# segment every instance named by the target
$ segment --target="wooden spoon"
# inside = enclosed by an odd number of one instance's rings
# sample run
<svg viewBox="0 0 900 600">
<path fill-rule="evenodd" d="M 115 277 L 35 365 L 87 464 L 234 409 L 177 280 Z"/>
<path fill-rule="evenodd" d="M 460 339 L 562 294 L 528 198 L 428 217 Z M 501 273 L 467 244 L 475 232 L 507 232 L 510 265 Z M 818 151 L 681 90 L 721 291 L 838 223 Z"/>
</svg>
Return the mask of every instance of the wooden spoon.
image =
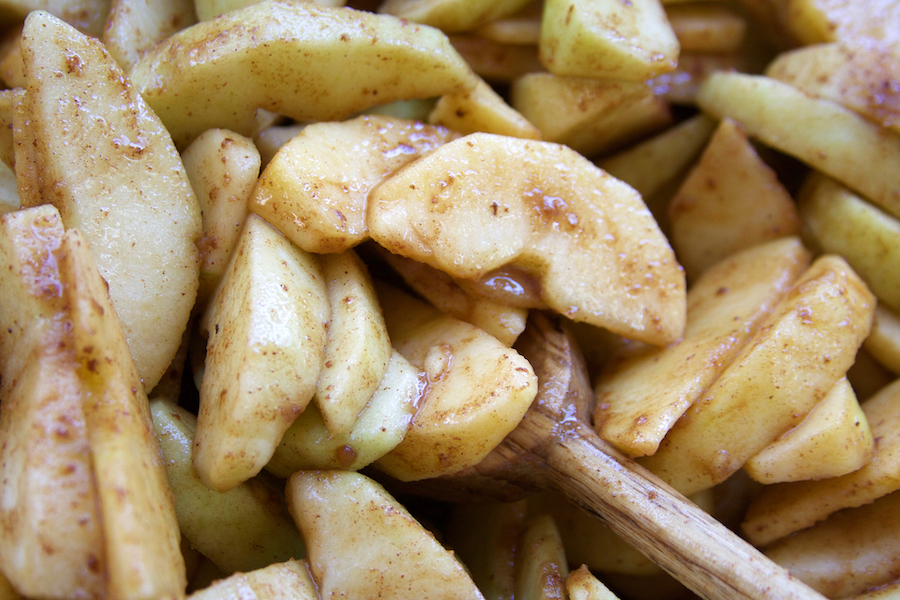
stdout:
<svg viewBox="0 0 900 600">
<path fill-rule="evenodd" d="M 527 327 L 515 347 L 530 361 L 539 377 L 539 393 L 518 427 L 481 463 L 460 473 L 401 487 L 406 490 L 445 498 L 468 499 L 487 496 L 509 501 L 537 489 L 555 489 L 603 521 L 612 530 L 701 597 L 713 600 L 823 598 L 650 472 L 598 437 L 587 421 L 591 392 L 585 364 L 561 320 L 533 310 Z"/>
</svg>

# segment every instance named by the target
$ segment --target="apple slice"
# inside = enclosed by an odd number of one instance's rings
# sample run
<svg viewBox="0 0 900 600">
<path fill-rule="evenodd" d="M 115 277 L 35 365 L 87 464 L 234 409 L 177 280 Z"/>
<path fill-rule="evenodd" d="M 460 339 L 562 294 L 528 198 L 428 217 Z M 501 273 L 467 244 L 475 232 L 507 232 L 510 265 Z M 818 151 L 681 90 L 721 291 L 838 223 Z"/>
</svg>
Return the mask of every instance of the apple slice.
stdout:
<svg viewBox="0 0 900 600">
<path fill-rule="evenodd" d="M 531 365 L 517 352 L 476 327 L 443 314 L 427 304 L 393 288 L 381 286 L 379 295 L 389 333 L 395 348 L 411 363 L 425 372 L 428 383 L 414 420 L 401 443 L 376 462 L 376 466 L 393 477 L 404 481 L 417 480 L 460 471 L 478 463 L 518 425 L 537 393 L 537 381 Z"/>
<path fill-rule="evenodd" d="M 252 140 L 236 133 L 221 129 L 212 129 L 201 134 L 182 154 L 185 169 L 199 202 L 202 216 L 202 238 L 197 242 L 201 252 L 200 285 L 198 292 L 198 304 L 203 307 L 214 292 L 227 268 L 231 254 L 236 244 L 248 211 L 248 199 L 259 178 L 261 161 L 260 154 Z"/>
<path fill-rule="evenodd" d="M 102 38 L 104 45 L 124 69 L 129 70 L 138 59 L 155 45 L 181 29 L 194 24 L 197 20 L 193 0 L 169 0 L 165 2 L 147 2 L 143 0 L 112 0 Z"/>
<path fill-rule="evenodd" d="M 560 533 L 552 516 L 545 514 L 532 517 L 528 520 L 516 553 L 516 569 L 515 598 L 565 598 L 565 580 L 569 573 L 569 568 Z"/>
<path fill-rule="evenodd" d="M 748 509 L 741 526 L 748 539 L 757 546 L 764 546 L 810 526 L 843 509 L 859 507 L 900 490 L 900 438 L 895 433 L 900 425 L 900 379 L 885 387 L 861 405 L 875 440 L 875 454 L 872 460 L 859 470 L 842 476 L 814 481 L 786 482 L 764 487 Z"/>
<path fill-rule="evenodd" d="M 505 101 L 489 84 L 479 78 L 478 83 L 474 89 L 463 93 L 446 94 L 439 99 L 428 117 L 428 122 L 464 134 L 479 132 L 485 132 L 529 139 L 541 139 L 541 133 L 532 122 L 509 105 Z"/>
<path fill-rule="evenodd" d="M 615 0 L 546 0 L 544 7 L 539 48 L 542 63 L 554 74 L 589 78 L 616 79 L 641 82 L 674 69 L 678 60 L 679 44 L 659 0 L 633 0 L 626 2 Z"/>
<path fill-rule="evenodd" d="M 0 337 L 0 365 L 3 375 L 0 390 L 0 476 L 4 482 L 0 512 L 0 568 L 18 592 L 27 597 L 54 599 L 104 596 L 106 563 L 102 521 L 94 479 L 94 470 L 82 407 L 81 386 L 74 368 L 74 348 L 65 320 L 58 318 L 62 308 L 62 284 L 53 252 L 60 243 L 64 232 L 57 211 L 48 205 L 9 214 L 0 219 L 0 290 L 5 301 L 0 306 L 0 327 L 9 334 Z"/>
<path fill-rule="evenodd" d="M 419 262 L 382 250 L 380 255 L 400 276 L 411 289 L 434 306 L 450 316 L 472 324 L 490 334 L 508 346 L 512 346 L 525 327 L 528 314 L 527 308 L 512 306 L 508 303 L 477 294 L 471 294 L 444 272 Z"/>
<path fill-rule="evenodd" d="M 349 598 L 370 598 L 375 590 L 384 597 L 413 600 L 434 597 L 450 600 L 461 599 L 474 600 L 483 598 L 460 562 L 448 551 L 378 484 L 361 474 L 347 471 L 299 471 L 290 478 L 287 487 L 289 509 L 307 541 L 309 565 L 322 598 L 344 597 Z"/>
<path fill-rule="evenodd" d="M 278 488 L 258 479 L 251 479 L 224 493 L 215 492 L 204 485 L 194 469 L 192 459 L 196 417 L 181 407 L 168 400 L 158 398 L 149 402 L 156 433 L 165 462 L 168 480 L 173 494 L 180 529 L 191 547 L 199 551 L 225 573 L 248 571 L 305 554 L 305 547 L 299 532 L 289 518 L 279 497 Z"/>
<path fill-rule="evenodd" d="M 685 276 L 650 212 L 633 189 L 610 176 L 571 149 L 555 144 L 480 133 L 453 140 L 397 172 L 369 194 L 368 223 L 371 237 L 389 251 L 438 268 L 458 280 L 485 282 L 503 270 L 502 285 L 528 290 L 537 287 L 540 302 L 576 320 L 606 327 L 624 336 L 664 346 L 681 336 L 685 319 Z"/>
<path fill-rule="evenodd" d="M 671 225 L 671 242 L 690 282 L 695 280 L 702 272 L 721 260 L 737 252 L 777 238 L 800 235 L 801 223 L 796 204 L 770 167 L 759 156 L 739 124 L 727 118 L 721 121 L 699 160 L 689 173 L 669 205 L 669 218 Z"/>
<path fill-rule="evenodd" d="M 750 137 L 802 161 L 811 167 L 842 182 L 895 216 L 900 217 L 900 183 L 895 175 L 895 167 L 900 159 L 900 134 L 870 121 L 836 102 L 813 97 L 790 85 L 768 77 L 730 72 L 718 72 L 711 75 L 699 88 L 697 104 L 707 113 L 718 118 L 729 117 L 743 125 Z"/>
<path fill-rule="evenodd" d="M 894 310 L 900 310 L 900 282 L 889 275 L 900 268 L 900 219 L 885 212 L 838 182 L 819 173 L 812 173 L 804 184 L 799 194 L 798 205 L 803 222 L 804 233 L 812 245 L 826 252 L 842 256 L 864 280 L 879 300 Z"/>
<path fill-rule="evenodd" d="M 249 209 L 265 219 L 305 251 L 319 253 L 338 253 L 355 246 L 367 239 L 366 210 L 368 194 L 383 178 L 412 160 L 430 152 L 458 135 L 443 128 L 387 117 L 369 115 L 338 123 L 319 123 L 308 126 L 279 149 L 260 177 L 249 203 Z M 354 153 L 354 161 L 345 160 L 348 147 Z"/>
<path fill-rule="evenodd" d="M 789 84 L 813 96 L 833 101 L 853 110 L 867 118 L 900 133 L 900 93 L 890 84 L 900 79 L 900 51 L 897 47 L 867 39 L 864 43 L 842 43 L 818 44 L 793 50 L 779 55 L 767 66 L 765 75 Z"/>
<path fill-rule="evenodd" d="M 125 333 L 145 390 L 152 390 L 176 354 L 193 307 L 198 284 L 199 261 L 196 245 L 201 229 L 199 205 L 168 133 L 97 39 L 88 37 L 48 13 L 36 11 L 27 18 L 22 39 L 22 54 L 26 84 L 24 102 L 14 119 L 16 139 L 16 170 L 23 207 L 52 202 L 60 212 L 65 227 L 79 229 L 91 245 L 94 260 L 108 284 L 112 301 Z"/>
<path fill-rule="evenodd" d="M 742 467 L 744 463 L 801 421 L 804 417 L 846 373 L 870 328 L 875 304 L 874 297 L 862 281 L 842 258 L 827 254 L 816 260 L 766 319 L 761 322 L 755 335 L 668 432 L 654 455 L 643 457 L 638 461 L 682 493 L 690 494 L 712 487 Z M 789 357 L 785 356 L 785 348 L 792 350 Z"/>
<path fill-rule="evenodd" d="M 875 453 L 874 439 L 865 415 L 848 380 L 844 377 L 829 392 L 824 399 L 811 410 L 804 421 L 748 461 L 743 468 L 754 480 L 767 484 L 790 481 L 815 480 L 841 476 L 858 470 L 871 460 Z"/>
<path fill-rule="evenodd" d="M 377 298 L 366 266 L 352 250 L 337 254 L 320 256 L 319 260 L 331 309 L 331 318 L 327 326 L 327 336 L 322 365 L 314 398 L 330 433 L 347 433 L 353 426 L 361 412 L 379 387 L 391 361 L 392 347 Z"/>
<path fill-rule="evenodd" d="M 244 573 L 240 572 L 214 582 L 209 586 L 191 594 L 190 600 L 319 600 L 319 594 L 309 572 L 307 560 L 289 560 L 284 562 L 278 562 Z"/>
<path fill-rule="evenodd" d="M 296 471 L 303 469 L 335 469 L 358 470 L 373 462 L 397 446 L 406 434 L 417 408 L 425 385 L 418 370 L 394 350 L 385 374 L 377 389 L 349 430 L 336 433 L 329 432 L 322 414 L 314 405 L 308 406 L 285 433 L 266 468 L 277 476 L 286 478 Z"/>
<path fill-rule="evenodd" d="M 467 31 L 494 20 L 513 14 L 528 4 L 530 0 L 387 0 L 380 6 L 379 11 L 412 21 L 427 24 L 445 31 Z"/>
<path fill-rule="evenodd" d="M 146 600 L 182 597 L 186 584 L 185 564 L 180 549 L 180 534 L 162 457 L 155 435 L 147 398 L 140 384 L 138 373 L 103 280 L 94 264 L 87 243 L 76 230 L 70 230 L 63 237 L 57 256 L 61 278 L 64 282 L 64 300 L 70 313 L 75 364 L 81 385 L 82 404 L 102 517 L 107 566 L 107 597 Z"/>
<path fill-rule="evenodd" d="M 512 106 L 539 129 L 543 140 L 566 145 L 587 156 L 593 156 L 623 145 L 646 132 L 668 125 L 671 120 L 669 107 L 654 97 L 653 89 L 643 81 L 639 82 L 559 76 L 548 73 L 530 73 L 516 79 L 510 91 Z"/>
<path fill-rule="evenodd" d="M 204 317 L 204 328 L 209 332 L 206 363 L 200 388 L 200 403 L 195 441 L 194 465 L 203 482 L 216 491 L 224 492 L 258 473 L 270 459 L 284 432 L 312 399 L 322 367 L 326 340 L 326 325 L 332 315 L 325 284 L 317 259 L 298 248 L 259 217 L 249 215 L 227 272 Z"/>
<path fill-rule="evenodd" d="M 401 99 L 433 97 L 474 88 L 478 80 L 441 31 L 424 25 L 415 25 L 392 16 L 318 5 L 310 2 L 266 0 L 179 31 L 148 53 L 134 66 L 131 75 L 137 89 L 165 123 L 177 145 L 182 146 L 207 129 L 221 126 L 249 136 L 256 125 L 256 110 L 262 108 L 300 120 L 341 120 L 363 109 Z"/>
</svg>

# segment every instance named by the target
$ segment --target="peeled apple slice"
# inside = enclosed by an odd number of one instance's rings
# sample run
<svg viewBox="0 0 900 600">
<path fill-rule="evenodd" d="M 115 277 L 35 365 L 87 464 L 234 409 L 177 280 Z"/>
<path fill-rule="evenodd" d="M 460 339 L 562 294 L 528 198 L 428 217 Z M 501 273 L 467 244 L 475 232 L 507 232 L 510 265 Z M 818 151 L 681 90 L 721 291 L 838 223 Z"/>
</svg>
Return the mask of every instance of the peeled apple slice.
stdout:
<svg viewBox="0 0 900 600">
<path fill-rule="evenodd" d="M 307 542 L 309 566 L 322 598 L 372 598 L 374 589 L 380 597 L 402 599 L 441 598 L 447 600 L 484 600 L 461 563 L 448 551 L 392 497 L 378 484 L 360 473 L 336 471 L 299 471 L 290 478 L 287 487 L 287 498 L 290 511 Z"/>
<path fill-rule="evenodd" d="M 441 31 L 394 17 L 316 4 L 267 0 L 180 31 L 145 55 L 134 67 L 130 76 L 141 94 L 163 120 L 179 147 L 209 128 L 224 127 L 248 136 L 256 127 L 256 110 L 262 108 L 299 120 L 340 120 L 366 108 L 400 99 L 427 98 L 474 88 L 478 80 Z"/>
<path fill-rule="evenodd" d="M 26 21 L 21 41 L 26 93 L 14 121 L 16 143 L 16 172 L 23 207 L 49 203 L 57 207 L 66 228 L 77 228 L 91 244 L 92 256 L 106 283 L 145 390 L 153 389 L 177 352 L 192 309 L 198 285 L 199 259 L 195 244 L 201 233 L 200 209 L 181 160 L 159 118 L 148 107 L 101 44 L 48 13 L 35 10 Z"/>
<path fill-rule="evenodd" d="M 685 323 L 685 277 L 667 241 L 636 190 L 605 173 L 576 152 L 563 145 L 478 133 L 447 143 L 430 154 L 406 166 L 370 193 L 367 219 L 371 237 L 389 251 L 440 269 L 457 279 L 525 290 L 535 287 L 539 302 L 571 318 L 606 328 L 627 337 L 662 346 L 680 337 Z"/>
</svg>

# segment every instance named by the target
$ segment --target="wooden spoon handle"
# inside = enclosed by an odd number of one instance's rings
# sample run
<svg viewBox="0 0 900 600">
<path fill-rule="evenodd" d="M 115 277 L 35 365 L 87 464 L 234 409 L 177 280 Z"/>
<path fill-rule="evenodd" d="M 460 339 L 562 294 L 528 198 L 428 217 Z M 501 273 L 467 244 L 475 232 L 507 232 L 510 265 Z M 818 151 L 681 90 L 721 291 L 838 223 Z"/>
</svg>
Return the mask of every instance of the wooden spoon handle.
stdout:
<svg viewBox="0 0 900 600">
<path fill-rule="evenodd" d="M 760 599 L 824 599 L 821 595 L 804 584 L 655 476 L 599 438 L 589 427 L 574 419 L 558 425 L 539 412 L 530 412 L 520 426 L 521 434 L 531 431 L 546 431 L 546 427 L 555 427 L 554 443 L 535 448 L 545 461 L 548 483 L 574 502 L 600 518 L 615 532 L 700 596 L 709 600 Z"/>
</svg>

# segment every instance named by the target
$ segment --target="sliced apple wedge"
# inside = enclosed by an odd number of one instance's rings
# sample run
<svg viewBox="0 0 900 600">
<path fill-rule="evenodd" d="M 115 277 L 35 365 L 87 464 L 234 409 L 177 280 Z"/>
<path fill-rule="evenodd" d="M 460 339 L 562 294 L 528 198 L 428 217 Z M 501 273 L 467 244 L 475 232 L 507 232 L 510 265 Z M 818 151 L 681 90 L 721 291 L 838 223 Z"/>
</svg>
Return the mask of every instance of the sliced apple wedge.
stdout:
<svg viewBox="0 0 900 600">
<path fill-rule="evenodd" d="M 559 76 L 548 73 L 530 73 L 514 80 L 510 93 L 512 106 L 539 129 L 543 140 L 567 145 L 586 156 L 593 156 L 623 145 L 647 132 L 667 125 L 671 119 L 670 108 L 654 96 L 653 89 L 643 81 L 638 82 Z"/>
<path fill-rule="evenodd" d="M 235 573 L 229 577 L 215 581 L 207 587 L 190 594 L 190 600 L 316 600 L 320 598 L 315 583 L 310 575 L 307 560 L 289 560 L 284 562 L 279 562 L 245 573 L 241 572 Z"/>
<path fill-rule="evenodd" d="M 685 319 L 685 277 L 668 243 L 636 191 L 602 171 L 569 148 L 556 144 L 478 133 L 450 142 L 394 174 L 369 194 L 368 221 L 371 237 L 387 250 L 440 269 L 458 280 L 485 281 L 503 269 L 506 287 L 538 288 L 539 301 L 573 319 L 605 327 L 621 335 L 664 346 L 681 336 Z"/>
<path fill-rule="evenodd" d="M 566 598 L 565 581 L 569 573 L 569 567 L 559 530 L 552 516 L 545 514 L 532 517 L 528 520 L 516 553 L 516 569 L 515 598 Z"/>
<path fill-rule="evenodd" d="M 197 22 L 197 18 L 193 0 L 170 0 L 166 2 L 146 2 L 142 0 L 104 0 L 111 4 L 101 40 L 123 69 L 130 69 L 139 57 L 170 35 Z"/>
<path fill-rule="evenodd" d="M 678 61 L 679 43 L 659 0 L 633 0 L 626 2 L 615 0 L 547 0 L 544 5 L 539 47 L 541 61 L 552 73 L 579 77 L 618 79 L 632 81 L 643 81 L 674 69 Z"/>
<path fill-rule="evenodd" d="M 838 182 L 819 173 L 813 173 L 808 178 L 798 194 L 798 207 L 803 220 L 804 234 L 812 246 L 826 252 L 842 256 L 866 282 L 879 301 L 895 310 L 900 310 L 900 281 L 889 275 L 900 269 L 900 219 L 883 211 Z"/>
<path fill-rule="evenodd" d="M 900 426 L 900 380 L 894 380 L 861 405 L 872 431 L 875 441 L 875 453 L 873 460 L 857 471 L 838 477 L 812 481 L 787 482 L 766 486 L 749 506 L 741 526 L 749 541 L 761 547 L 815 524 L 840 510 L 863 506 L 900 489 L 900 438 L 894 434 Z"/>
<path fill-rule="evenodd" d="M 301 133 L 282 146 L 265 169 L 249 202 L 250 210 L 265 219 L 305 251 L 318 253 L 338 253 L 355 246 L 367 239 L 366 210 L 368 192 L 386 176 L 416 158 L 432 151 L 458 135 L 443 128 L 393 118 L 370 115 L 339 123 L 319 123 L 305 127 Z M 345 161 L 348 150 L 356 157 L 353 161 Z"/>
<path fill-rule="evenodd" d="M 874 297 L 862 281 L 843 259 L 832 254 L 817 258 L 767 318 L 761 322 L 755 335 L 668 432 L 654 455 L 643 457 L 638 461 L 682 493 L 690 494 L 706 489 L 725 480 L 751 458 L 800 422 L 846 373 L 870 328 L 875 304 Z"/>
<path fill-rule="evenodd" d="M 445 313 L 453 317 L 472 324 L 490 334 L 508 346 L 512 346 L 525 327 L 528 314 L 527 308 L 516 307 L 501 301 L 496 301 L 491 298 L 469 293 L 446 273 L 422 263 L 382 250 L 381 256 L 403 279 L 406 284 L 420 296 Z"/>
<path fill-rule="evenodd" d="M 420 376 L 420 372 L 395 350 L 383 379 L 367 404 L 349 430 L 337 433 L 330 433 L 320 410 L 314 405 L 308 406 L 285 433 L 266 468 L 270 472 L 284 479 L 300 469 L 335 469 L 358 470 L 370 464 L 397 446 L 405 436 L 421 399 L 425 385 Z"/>
<path fill-rule="evenodd" d="M 185 169 L 200 205 L 202 218 L 202 238 L 198 241 L 201 257 L 198 302 L 203 307 L 215 290 L 227 268 L 230 256 L 236 244 L 248 211 L 248 198 L 254 189 L 260 173 L 261 160 L 260 154 L 252 140 L 227 130 L 213 129 L 202 133 L 182 154 Z"/>
<path fill-rule="evenodd" d="M 52 202 L 58 209 L 67 228 L 78 228 L 90 243 L 95 262 L 108 285 L 112 301 L 129 343 L 145 390 L 151 390 L 169 365 L 180 344 L 193 305 L 198 284 L 199 260 L 195 244 L 200 234 L 201 221 L 198 203 L 170 136 L 97 39 L 90 38 L 48 13 L 36 11 L 27 18 L 22 38 L 22 54 L 26 86 L 23 106 L 14 119 L 16 139 L 16 170 L 23 207 Z"/>
<path fill-rule="evenodd" d="M 182 597 L 186 586 L 185 566 L 180 547 L 180 534 L 162 457 L 155 435 L 147 398 L 140 384 L 138 373 L 103 280 L 94 264 L 87 243 L 75 229 L 64 234 L 57 256 L 61 277 L 65 281 L 64 298 L 70 313 L 76 367 L 82 390 L 82 403 L 101 511 L 106 552 L 108 597 L 141 600 Z"/>
<path fill-rule="evenodd" d="M 192 464 L 193 442 L 197 417 L 168 400 L 157 398 L 149 402 L 156 433 L 165 461 L 168 481 L 173 494 L 179 525 L 183 535 L 194 549 L 199 551 L 225 573 L 258 569 L 270 564 L 305 555 L 305 547 L 299 532 L 291 521 L 279 497 L 278 488 L 257 479 L 251 479 L 223 493 L 211 490 L 201 482 Z"/>
<path fill-rule="evenodd" d="M 513 14 L 528 4 L 530 0 L 387 0 L 379 7 L 380 11 L 416 22 L 423 23 L 439 28 L 444 31 L 466 31 L 474 29 L 481 25 Z"/>
<path fill-rule="evenodd" d="M 204 327 L 209 333 L 206 364 L 201 384 L 194 461 L 198 474 L 207 486 L 221 492 L 229 489 L 259 472 L 269 460 L 282 435 L 313 397 L 323 362 L 327 324 L 331 314 L 325 283 L 317 259 L 298 248 L 259 217 L 249 215 L 227 272 L 204 318 Z"/>
<path fill-rule="evenodd" d="M 426 374 L 428 383 L 413 422 L 401 443 L 376 462 L 376 466 L 393 477 L 406 481 L 422 479 L 460 471 L 478 463 L 517 426 L 537 393 L 537 381 L 531 365 L 517 352 L 476 327 L 442 314 L 431 306 L 396 289 L 380 286 L 379 294 L 390 336 L 395 348 L 408 360 Z"/>
<path fill-rule="evenodd" d="M 813 96 L 834 101 L 882 125 L 900 133 L 900 94 L 891 83 L 900 79 L 900 50 L 895 45 L 881 44 L 872 40 L 867 40 L 863 43 L 843 43 L 817 44 L 782 53 L 773 60 L 766 69 L 766 75 L 789 84 Z"/>
<path fill-rule="evenodd" d="M 53 252 L 59 245 L 64 232 L 57 212 L 49 205 L 5 215 L 0 221 L 0 288 L 5 302 L 0 303 L 0 327 L 9 334 L 0 337 L 0 365 L 3 375 L 0 387 L 0 476 L 4 482 L 0 506 L 0 569 L 17 591 L 25 596 L 52 599 L 104 596 L 106 564 L 102 520 L 94 480 L 94 470 L 82 405 L 81 386 L 75 371 L 75 350 L 64 319 L 58 318 L 62 307 L 62 284 Z"/>
<path fill-rule="evenodd" d="M 873 436 L 865 415 L 849 382 L 844 377 L 832 389 L 821 402 L 810 411 L 804 421 L 748 461 L 743 467 L 754 480 L 767 484 L 790 481 L 815 480 L 841 476 L 859 470 L 873 458 L 875 450 Z"/>
<path fill-rule="evenodd" d="M 528 139 L 541 139 L 541 132 L 528 119 L 513 108 L 486 82 L 480 79 L 474 89 L 461 94 L 446 94 L 438 100 L 428 118 L 428 122 L 445 127 L 462 134 L 478 132 L 486 132 Z"/>
<path fill-rule="evenodd" d="M 727 118 L 721 121 L 700 158 L 670 202 L 671 242 L 691 282 L 705 270 L 721 260 L 739 251 L 776 238 L 799 235 L 801 223 L 796 204 L 787 190 L 778 180 L 775 172 L 759 156 L 739 124 Z"/>
<path fill-rule="evenodd" d="M 392 348 L 378 301 L 365 265 L 351 249 L 340 254 L 324 255 L 319 258 L 331 310 L 322 365 L 314 398 L 329 431 L 333 433 L 347 433 L 378 388 L 387 370 L 392 353 Z"/>
<path fill-rule="evenodd" d="M 160 116 L 180 147 L 207 129 L 221 126 L 249 136 L 256 124 L 256 110 L 262 108 L 300 120 L 340 120 L 369 107 L 401 99 L 434 97 L 473 88 L 478 80 L 441 31 L 424 25 L 416 25 L 395 17 L 301 2 L 266 0 L 182 30 L 154 48 L 135 65 L 130 75 L 140 93 Z"/>
<path fill-rule="evenodd" d="M 833 101 L 813 97 L 790 85 L 768 77 L 730 72 L 716 72 L 706 79 L 698 91 L 697 102 L 701 109 L 716 118 L 729 117 L 742 124 L 752 138 L 794 157 L 850 187 L 895 216 L 900 217 L 900 183 L 895 175 L 896 166 L 900 160 L 900 134 L 870 121 L 853 111 Z"/>
<path fill-rule="evenodd" d="M 474 600 L 483 598 L 460 562 L 448 551 L 392 497 L 378 484 L 363 475 L 346 471 L 299 471 L 290 478 L 287 487 L 289 509 L 307 541 L 310 567 L 322 598 L 371 598 L 374 589 L 384 597 L 412 599 L 438 597 L 449 600 L 461 599 Z"/>
</svg>

